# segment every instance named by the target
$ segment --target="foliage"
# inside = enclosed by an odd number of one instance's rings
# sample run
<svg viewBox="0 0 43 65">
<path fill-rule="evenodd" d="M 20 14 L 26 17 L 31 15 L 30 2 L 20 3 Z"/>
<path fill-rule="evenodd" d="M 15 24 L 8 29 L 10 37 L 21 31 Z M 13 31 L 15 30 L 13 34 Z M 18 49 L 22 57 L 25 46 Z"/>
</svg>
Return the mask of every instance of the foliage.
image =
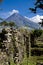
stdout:
<svg viewBox="0 0 43 65">
<path fill-rule="evenodd" d="M 3 26 L 8 26 L 8 23 L 5 21 L 1 22 L 0 21 L 0 25 Z"/>
<path fill-rule="evenodd" d="M 33 33 L 34 37 L 40 37 L 41 33 L 42 35 L 42 30 L 34 30 Z"/>
<path fill-rule="evenodd" d="M 4 21 L 2 22 L 0 22 L 0 26 L 9 26 L 12 27 L 17 25 L 13 22 L 11 20 L 10 22 Z"/>
<path fill-rule="evenodd" d="M 29 8 L 29 10 L 30 10 L 34 13 L 36 13 L 38 7 L 39 8 L 42 10 L 43 10 L 43 0 L 36 0 L 35 5 L 34 3 L 35 7 L 33 8 Z"/>
<path fill-rule="evenodd" d="M 26 42 L 25 40 L 26 46 L 26 54 L 28 58 L 29 56 L 29 37 L 26 37 Z"/>
<path fill-rule="evenodd" d="M 0 42 L 4 42 L 2 41 L 7 39 L 8 38 L 4 35 L 7 33 L 5 29 L 4 28 L 0 34 Z"/>
<path fill-rule="evenodd" d="M 11 21 L 10 20 L 9 25 L 10 27 L 15 26 L 15 23 Z"/>
<path fill-rule="evenodd" d="M 40 27 L 43 27 L 43 18 L 42 20 L 41 18 L 42 22 L 40 22 L 38 23 L 42 26 Z"/>
<path fill-rule="evenodd" d="M 3 34 L 7 34 L 7 32 L 4 28 L 2 31 Z"/>
<path fill-rule="evenodd" d="M 41 26 L 43 27 L 43 20 L 42 18 Z"/>
<path fill-rule="evenodd" d="M 20 65 L 36 65 L 36 62 L 34 58 L 32 60 L 31 56 L 30 59 L 25 57 L 22 61 Z"/>
<path fill-rule="evenodd" d="M 2 43 L 0 41 L 0 49 L 2 47 Z"/>
<path fill-rule="evenodd" d="M 31 41 L 30 39 L 31 43 L 31 46 L 34 47 L 35 39 L 36 39 L 41 36 L 42 32 L 42 30 L 36 30 L 32 31 L 32 33 L 30 35 L 30 37 Z"/>
</svg>

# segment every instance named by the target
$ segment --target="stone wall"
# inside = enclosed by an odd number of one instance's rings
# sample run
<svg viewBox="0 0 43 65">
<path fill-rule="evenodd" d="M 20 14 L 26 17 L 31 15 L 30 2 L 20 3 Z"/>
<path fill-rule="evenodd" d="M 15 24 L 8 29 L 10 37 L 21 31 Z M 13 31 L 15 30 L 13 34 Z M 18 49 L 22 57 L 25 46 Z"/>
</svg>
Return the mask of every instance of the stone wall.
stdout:
<svg viewBox="0 0 43 65">
<path fill-rule="evenodd" d="M 24 29 L 22 33 L 21 30 L 18 30 L 18 29 L 5 29 L 7 31 L 7 34 L 4 35 L 7 36 L 7 40 L 3 40 L 2 45 L 3 45 L 3 47 L 6 47 L 2 49 L 2 48 L 0 49 L 1 51 L 0 51 L 0 56 L 2 57 L 0 58 L 0 63 L 1 65 L 10 65 L 11 61 L 12 61 L 17 64 L 17 65 L 21 63 L 25 55 L 26 52 L 26 42 L 25 42 L 25 37 L 24 37 L 24 34 L 26 37 L 28 37 L 28 31 L 26 33 Z M 1 62 L 1 60 L 4 60 Z M 1 53 L 3 53 L 1 54 Z M 3 54 L 3 56 L 2 55 Z M 5 56 L 3 57 L 3 56 Z M 29 39 L 28 39 L 29 40 Z M 2 58 L 2 59 L 1 58 Z M 2 63 L 2 64 L 1 63 Z"/>
</svg>

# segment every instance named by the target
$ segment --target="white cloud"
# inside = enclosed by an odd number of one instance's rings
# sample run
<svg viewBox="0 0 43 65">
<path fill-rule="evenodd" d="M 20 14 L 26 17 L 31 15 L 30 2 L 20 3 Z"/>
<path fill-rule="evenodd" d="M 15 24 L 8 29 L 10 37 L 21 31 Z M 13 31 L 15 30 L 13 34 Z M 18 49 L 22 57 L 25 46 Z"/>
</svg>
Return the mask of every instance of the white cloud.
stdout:
<svg viewBox="0 0 43 65">
<path fill-rule="evenodd" d="M 40 20 L 43 19 L 43 16 L 37 15 L 29 19 L 32 21 L 37 23 L 42 21 Z"/>
<path fill-rule="evenodd" d="M 15 10 L 10 11 L 9 14 L 11 15 L 15 13 L 19 13 L 19 11 L 14 9 Z"/>
<path fill-rule="evenodd" d="M 37 15 L 31 18 L 25 16 L 25 18 L 26 18 L 36 23 L 41 22 L 41 19 L 43 19 L 43 16 Z"/>
</svg>

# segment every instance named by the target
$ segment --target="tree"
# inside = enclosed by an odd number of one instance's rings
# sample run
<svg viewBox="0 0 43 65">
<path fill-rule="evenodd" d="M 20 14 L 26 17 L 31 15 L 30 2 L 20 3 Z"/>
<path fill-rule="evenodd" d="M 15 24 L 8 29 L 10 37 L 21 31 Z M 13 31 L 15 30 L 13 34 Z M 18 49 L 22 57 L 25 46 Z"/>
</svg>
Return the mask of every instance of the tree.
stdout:
<svg viewBox="0 0 43 65">
<path fill-rule="evenodd" d="M 33 8 L 29 8 L 29 10 L 30 10 L 34 13 L 36 13 L 38 7 L 39 8 L 42 10 L 43 10 L 43 0 L 36 0 L 35 5 L 34 3 L 35 7 Z"/>
<path fill-rule="evenodd" d="M 36 39 L 41 36 L 42 32 L 42 30 L 35 30 L 33 31 L 32 31 L 31 35 L 30 39 L 31 37 L 31 45 L 33 48 L 35 44 L 33 43 L 35 43 L 35 39 Z"/>
<path fill-rule="evenodd" d="M 4 21 L 0 23 L 1 26 L 8 26 L 8 23 L 5 21 Z"/>
<path fill-rule="evenodd" d="M 39 22 L 39 25 L 40 23 L 43 28 L 43 18 L 42 20 L 41 18 L 42 22 Z"/>
<path fill-rule="evenodd" d="M 10 21 L 9 24 L 10 27 L 16 26 L 14 22 Z"/>
<path fill-rule="evenodd" d="M 3 42 L 3 40 L 7 40 L 7 37 L 5 35 L 7 32 L 4 28 L 0 34 L 0 42 Z"/>
</svg>

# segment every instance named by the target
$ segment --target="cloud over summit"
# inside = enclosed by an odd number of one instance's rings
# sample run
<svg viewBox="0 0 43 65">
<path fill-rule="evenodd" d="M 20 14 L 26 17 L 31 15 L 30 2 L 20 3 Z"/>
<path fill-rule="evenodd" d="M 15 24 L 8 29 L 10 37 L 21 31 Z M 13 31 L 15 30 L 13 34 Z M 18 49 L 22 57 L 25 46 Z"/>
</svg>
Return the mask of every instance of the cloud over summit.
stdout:
<svg viewBox="0 0 43 65">
<path fill-rule="evenodd" d="M 14 9 L 8 13 L 11 15 L 15 13 L 19 13 L 19 11 Z"/>
<path fill-rule="evenodd" d="M 37 15 L 29 19 L 32 21 L 37 23 L 42 21 L 40 20 L 43 19 L 43 16 Z"/>
<path fill-rule="evenodd" d="M 35 16 L 30 18 L 25 16 L 25 18 L 26 18 L 36 23 L 41 22 L 41 19 L 43 19 L 43 16 L 37 15 Z"/>
</svg>

